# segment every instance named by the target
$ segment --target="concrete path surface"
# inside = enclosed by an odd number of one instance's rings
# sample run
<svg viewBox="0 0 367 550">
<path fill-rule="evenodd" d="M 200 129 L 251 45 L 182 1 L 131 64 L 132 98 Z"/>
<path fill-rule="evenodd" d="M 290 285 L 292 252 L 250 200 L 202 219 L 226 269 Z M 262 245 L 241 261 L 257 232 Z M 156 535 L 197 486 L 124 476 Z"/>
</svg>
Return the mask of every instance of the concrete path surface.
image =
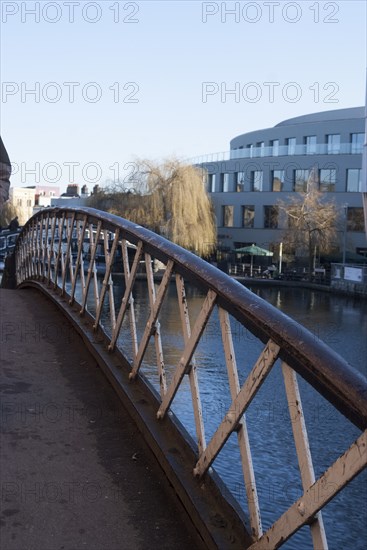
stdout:
<svg viewBox="0 0 367 550">
<path fill-rule="evenodd" d="M 1 336 L 1 367 L 0 371 L 1 409 L 1 525 L 0 550 L 130 550 L 203 548 L 154 458 L 131 421 L 124 408 L 79 337 L 57 308 L 36 290 L 8 290 L 0 289 Z"/>
</svg>

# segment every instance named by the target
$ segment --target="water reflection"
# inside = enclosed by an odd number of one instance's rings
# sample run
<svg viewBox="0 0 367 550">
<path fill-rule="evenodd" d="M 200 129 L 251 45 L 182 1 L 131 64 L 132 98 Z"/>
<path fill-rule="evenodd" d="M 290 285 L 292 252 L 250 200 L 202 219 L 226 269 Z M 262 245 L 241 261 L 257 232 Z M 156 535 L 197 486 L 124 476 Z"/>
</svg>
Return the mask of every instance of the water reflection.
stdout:
<svg viewBox="0 0 367 550">
<path fill-rule="evenodd" d="M 334 294 L 306 289 L 296 288 L 282 288 L 260 287 L 252 286 L 251 290 L 270 303 L 308 328 L 316 339 L 321 339 L 341 355 L 353 366 L 365 375 L 367 374 L 367 301 L 356 297 L 339 296 Z"/>
</svg>

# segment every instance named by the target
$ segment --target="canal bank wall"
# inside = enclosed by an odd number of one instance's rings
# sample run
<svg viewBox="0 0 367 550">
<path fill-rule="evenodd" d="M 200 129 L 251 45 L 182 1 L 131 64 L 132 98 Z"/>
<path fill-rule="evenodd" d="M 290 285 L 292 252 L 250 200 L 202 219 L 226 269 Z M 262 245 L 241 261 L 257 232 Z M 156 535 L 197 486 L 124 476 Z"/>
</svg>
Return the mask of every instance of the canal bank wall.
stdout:
<svg viewBox="0 0 367 550">
<path fill-rule="evenodd" d="M 355 296 L 367 299 L 367 286 L 345 281 L 339 281 L 335 285 L 333 281 L 330 285 L 314 283 L 306 281 L 296 281 L 286 280 L 253 278 L 240 276 L 232 276 L 230 277 L 247 286 L 262 286 L 294 287 L 311 289 L 340 295 Z"/>
<path fill-rule="evenodd" d="M 228 275 L 232 278 L 246 286 L 254 285 L 261 286 L 298 287 L 327 292 L 339 295 L 356 296 L 367 299 L 367 284 L 359 284 L 354 282 L 341 279 L 331 281 L 331 284 L 322 284 L 305 281 L 298 281 L 262 278 L 250 277 L 235 275 Z M 13 254 L 6 259 L 4 271 L 0 280 L 0 288 L 11 289 L 16 288 L 15 264 Z M 155 272 L 153 276 L 156 282 L 160 282 L 166 270 L 162 269 Z M 137 279 L 146 279 L 146 273 L 137 273 Z M 119 276 L 123 277 L 123 273 L 113 273 L 114 277 Z"/>
</svg>

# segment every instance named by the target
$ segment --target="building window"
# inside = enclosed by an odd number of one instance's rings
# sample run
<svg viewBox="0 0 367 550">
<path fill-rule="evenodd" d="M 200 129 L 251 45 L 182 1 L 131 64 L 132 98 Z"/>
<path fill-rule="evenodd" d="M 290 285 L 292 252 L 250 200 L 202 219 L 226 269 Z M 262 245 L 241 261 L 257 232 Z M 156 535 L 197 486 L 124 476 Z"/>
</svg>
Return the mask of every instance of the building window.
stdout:
<svg viewBox="0 0 367 550">
<path fill-rule="evenodd" d="M 27 199 L 27 207 L 31 207 L 32 205 L 32 201 L 29 199 Z"/>
<path fill-rule="evenodd" d="M 209 174 L 208 176 L 209 188 L 210 192 L 215 192 L 216 174 Z"/>
<path fill-rule="evenodd" d="M 327 135 L 327 154 L 339 154 L 340 152 L 340 134 L 331 134 Z"/>
<path fill-rule="evenodd" d="M 263 141 L 261 142 L 256 143 L 257 151 L 257 156 L 263 157 L 265 153 L 265 144 Z"/>
<path fill-rule="evenodd" d="M 347 169 L 347 192 L 360 192 L 361 188 L 361 170 L 359 169 Z"/>
<path fill-rule="evenodd" d="M 359 154 L 363 152 L 363 148 L 365 136 L 364 133 L 352 133 L 351 136 L 351 153 L 354 154 Z"/>
<path fill-rule="evenodd" d="M 223 227 L 233 227 L 234 223 L 234 206 L 232 205 L 224 205 L 222 207 Z"/>
<path fill-rule="evenodd" d="M 245 173 L 243 172 L 238 172 L 235 174 L 236 190 L 237 192 L 241 192 L 244 191 Z"/>
<path fill-rule="evenodd" d="M 255 170 L 257 171 L 251 171 L 251 190 L 254 191 L 262 191 L 263 187 L 263 171 Z"/>
<path fill-rule="evenodd" d="M 307 185 L 309 177 L 309 170 L 295 170 L 294 173 L 294 191 L 297 192 L 307 192 Z"/>
<path fill-rule="evenodd" d="M 287 150 L 287 154 L 290 155 L 294 155 L 296 151 L 296 138 L 287 138 L 286 140 Z"/>
<path fill-rule="evenodd" d="M 243 146 L 239 146 L 233 158 L 242 158 L 246 156 L 244 151 L 244 147 Z"/>
<path fill-rule="evenodd" d="M 254 226 L 255 206 L 253 205 L 246 205 L 242 207 L 242 227 L 247 228 L 253 228 Z"/>
<path fill-rule="evenodd" d="M 347 230 L 354 232 L 364 232 L 364 216 L 363 207 L 348 207 L 347 214 Z"/>
<path fill-rule="evenodd" d="M 22 206 L 22 199 L 18 198 L 17 201 L 17 206 Z"/>
<path fill-rule="evenodd" d="M 270 144 L 272 148 L 272 156 L 278 156 L 279 154 L 279 140 L 272 140 L 270 143 Z"/>
<path fill-rule="evenodd" d="M 285 171 L 283 170 L 276 170 L 272 171 L 272 191 L 277 192 L 279 192 L 283 190 L 283 186 L 285 178 Z"/>
<path fill-rule="evenodd" d="M 321 169 L 320 172 L 320 191 L 325 192 L 334 192 L 335 190 L 336 178 L 336 169 Z"/>
<path fill-rule="evenodd" d="M 317 141 L 317 137 L 315 136 L 306 136 L 305 139 L 306 150 L 306 154 L 315 154 L 316 152 Z"/>
<path fill-rule="evenodd" d="M 264 228 L 269 228 L 274 229 L 278 227 L 278 224 L 279 210 L 277 206 L 264 206 Z"/>
<path fill-rule="evenodd" d="M 221 192 L 228 192 L 229 190 L 229 173 L 222 173 L 221 176 Z"/>
</svg>

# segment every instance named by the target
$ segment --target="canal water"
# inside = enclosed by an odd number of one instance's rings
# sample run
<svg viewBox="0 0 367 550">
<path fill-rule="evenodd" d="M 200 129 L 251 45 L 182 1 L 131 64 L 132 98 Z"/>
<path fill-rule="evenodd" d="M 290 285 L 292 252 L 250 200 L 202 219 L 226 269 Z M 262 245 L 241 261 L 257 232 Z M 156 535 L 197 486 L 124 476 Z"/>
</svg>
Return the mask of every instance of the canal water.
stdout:
<svg viewBox="0 0 367 550">
<path fill-rule="evenodd" d="M 301 484 L 281 369 L 278 361 L 246 413 L 249 435 L 264 532 L 302 493 Z M 316 339 L 321 339 L 345 358 L 353 366 L 366 375 L 367 339 L 367 302 L 356 298 L 345 297 L 307 289 L 295 288 L 254 286 L 249 289 L 308 328 Z M 298 376 L 316 477 L 322 474 L 347 448 L 361 433 Z M 195 354 L 207 441 L 211 437 L 229 407 L 230 399 L 218 318 L 214 312 Z M 353 549 L 364 550 L 367 519 L 367 472 L 365 471 L 324 508 L 323 517 L 330 550 Z M 168 383 L 181 354 L 183 347 L 175 284 L 171 284 L 163 306 L 160 321 Z M 232 435 L 214 463 L 214 467 L 225 482 L 225 490 L 230 490 L 247 513 L 246 498 L 236 434 Z M 235 320 L 231 320 L 232 331 L 240 380 L 242 385 L 264 346 Z M 186 378 L 175 398 L 172 409 L 196 441 L 189 384 Z M 135 311 L 140 339 L 149 313 L 149 304 L 144 294 L 144 282 L 135 291 Z M 307 550 L 313 548 L 307 525 L 282 547 L 288 550 Z M 158 389 L 158 379 L 154 348 L 151 344 L 141 370 Z M 191 326 L 205 298 L 199 290 L 188 287 L 187 291 Z M 131 357 L 128 322 L 118 345 Z M 121 302 L 123 288 L 117 277 L 114 282 L 117 308 Z M 315 500 L 324 495 L 315 495 Z"/>
</svg>

